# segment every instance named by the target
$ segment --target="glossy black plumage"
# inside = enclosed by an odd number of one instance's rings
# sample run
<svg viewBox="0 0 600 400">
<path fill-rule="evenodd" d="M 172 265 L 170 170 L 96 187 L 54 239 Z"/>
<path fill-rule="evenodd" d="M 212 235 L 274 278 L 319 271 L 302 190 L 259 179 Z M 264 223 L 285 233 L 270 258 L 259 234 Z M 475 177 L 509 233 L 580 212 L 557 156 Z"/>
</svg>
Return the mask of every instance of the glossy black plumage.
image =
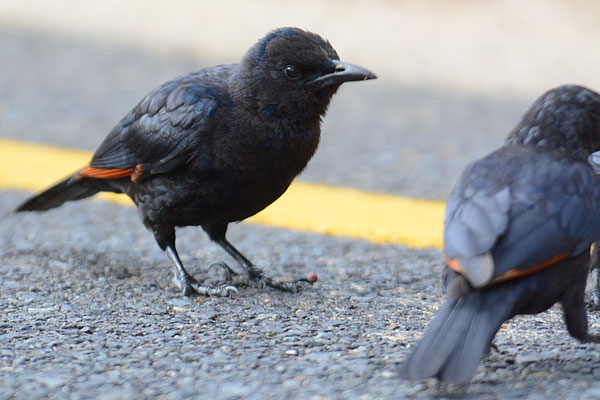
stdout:
<svg viewBox="0 0 600 400">
<path fill-rule="evenodd" d="M 175 250 L 175 226 L 199 225 L 243 266 L 246 273 L 241 277 L 225 266 L 237 284 L 269 285 L 286 290 L 297 290 L 297 285 L 280 283 L 265 277 L 224 238 L 228 223 L 242 220 L 260 211 L 283 194 L 292 181 L 305 167 L 318 147 L 321 120 L 333 95 L 344 81 L 374 79 L 374 75 L 358 66 L 341 62 L 336 52 L 327 41 L 315 34 L 295 28 L 280 28 L 269 33 L 248 50 L 240 63 L 205 68 L 174 79 L 153 90 L 116 125 L 95 152 L 89 165 L 46 191 L 26 201 L 17 211 L 42 210 L 58 206 L 64 202 L 90 196 L 99 191 L 124 192 L 133 199 L 145 224 L 153 233 L 160 247 L 165 250 L 173 262 L 175 275 L 185 294 L 196 293 L 226 295 L 237 290 L 229 285 L 212 288 L 198 284 L 185 270 Z"/>
<path fill-rule="evenodd" d="M 465 167 L 448 200 L 445 220 L 444 253 L 447 263 L 445 282 L 449 298 L 431 323 L 403 366 L 406 377 L 413 379 L 436 377 L 449 383 L 465 383 L 470 380 L 481 358 L 489 348 L 493 338 L 503 322 L 518 314 L 530 314 L 542 312 L 558 301 L 562 304 L 569 334 L 582 341 L 589 340 L 584 294 L 590 259 L 589 253 L 590 245 L 600 238 L 600 182 L 587 161 L 588 155 L 600 149 L 600 94 L 578 86 L 561 86 L 545 93 L 531 107 L 500 149 Z"/>
</svg>

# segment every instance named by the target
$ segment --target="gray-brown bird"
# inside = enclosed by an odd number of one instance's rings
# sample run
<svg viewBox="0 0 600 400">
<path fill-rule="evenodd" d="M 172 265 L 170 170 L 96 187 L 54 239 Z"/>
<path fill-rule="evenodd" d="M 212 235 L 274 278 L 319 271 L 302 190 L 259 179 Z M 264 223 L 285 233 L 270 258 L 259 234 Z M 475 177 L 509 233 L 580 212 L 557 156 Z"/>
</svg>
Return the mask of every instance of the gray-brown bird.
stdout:
<svg viewBox="0 0 600 400">
<path fill-rule="evenodd" d="M 403 366 L 403 374 L 410 379 L 434 377 L 448 383 L 466 383 L 471 379 L 482 356 L 489 350 L 492 340 L 503 322 L 519 314 L 536 314 L 548 309 L 557 302 L 561 303 L 568 332 L 580 341 L 599 340 L 589 335 L 584 300 L 585 287 L 590 263 L 590 245 L 600 238 L 600 182 L 587 161 L 589 155 L 600 149 L 600 94 L 580 86 L 566 85 L 550 90 L 537 99 L 508 137 L 501 148 L 466 167 L 455 186 L 447 202 L 444 237 L 445 277 L 448 298 L 431 323 Z"/>
</svg>

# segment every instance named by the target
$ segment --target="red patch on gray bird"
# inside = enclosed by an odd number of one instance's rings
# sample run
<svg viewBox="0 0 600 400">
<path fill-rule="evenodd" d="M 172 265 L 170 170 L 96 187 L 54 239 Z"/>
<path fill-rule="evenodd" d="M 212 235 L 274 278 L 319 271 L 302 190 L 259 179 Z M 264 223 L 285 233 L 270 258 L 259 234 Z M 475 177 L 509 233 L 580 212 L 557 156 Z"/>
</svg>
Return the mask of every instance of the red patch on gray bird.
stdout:
<svg viewBox="0 0 600 400">
<path fill-rule="evenodd" d="M 316 282 L 318 281 L 318 277 L 316 273 L 312 272 L 308 274 L 307 279 L 311 284 Z"/>
</svg>

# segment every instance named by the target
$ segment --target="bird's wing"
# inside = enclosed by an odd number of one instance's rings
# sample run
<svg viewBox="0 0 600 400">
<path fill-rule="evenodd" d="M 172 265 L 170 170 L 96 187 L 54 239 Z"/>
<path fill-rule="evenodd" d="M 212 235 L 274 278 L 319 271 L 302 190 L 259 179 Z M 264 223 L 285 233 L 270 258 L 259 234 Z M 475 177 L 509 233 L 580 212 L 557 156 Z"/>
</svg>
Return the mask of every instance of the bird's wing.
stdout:
<svg viewBox="0 0 600 400">
<path fill-rule="evenodd" d="M 189 75 L 164 84 L 150 93 L 130 112 L 113 129 L 95 152 L 89 166 L 81 171 L 80 176 L 99 178 L 114 178 L 131 176 L 131 180 L 138 180 L 151 175 L 170 171 L 187 162 L 209 140 L 207 132 L 211 125 L 211 118 L 227 96 L 215 86 L 205 86 L 197 79 L 193 79 Z"/>
<path fill-rule="evenodd" d="M 492 171 L 489 176 L 475 165 L 465 171 L 448 201 L 444 242 L 444 250 L 448 266 L 464 275 L 474 287 L 480 287 L 526 275 L 550 266 L 563 259 L 588 250 L 591 243 L 600 237 L 600 183 L 588 165 L 579 162 L 548 160 L 543 169 L 532 172 L 535 179 L 507 178 L 496 180 Z M 539 169 L 540 163 L 532 163 L 525 168 Z"/>
<path fill-rule="evenodd" d="M 483 286 L 489 281 L 494 273 L 494 264 L 490 253 L 499 238 L 506 231 L 509 221 L 509 210 L 511 202 L 511 192 L 510 187 L 502 185 L 494 185 L 492 181 L 481 180 L 484 185 L 475 186 L 471 175 L 477 175 L 477 165 L 475 164 L 467 168 L 461 176 L 448 200 L 446 210 L 444 240 L 444 253 L 447 259 L 448 266 L 460 272 L 476 287 Z"/>
</svg>

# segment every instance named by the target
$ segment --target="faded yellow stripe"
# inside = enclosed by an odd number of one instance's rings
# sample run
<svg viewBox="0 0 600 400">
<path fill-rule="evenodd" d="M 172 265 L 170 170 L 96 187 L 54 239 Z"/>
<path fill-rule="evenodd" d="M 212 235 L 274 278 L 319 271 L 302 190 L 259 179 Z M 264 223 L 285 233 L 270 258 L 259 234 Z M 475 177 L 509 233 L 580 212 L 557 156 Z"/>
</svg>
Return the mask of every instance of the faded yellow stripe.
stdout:
<svg viewBox="0 0 600 400">
<path fill-rule="evenodd" d="M 442 247 L 444 203 L 366 192 L 348 188 L 337 188 L 321 185 L 295 182 L 279 200 L 258 214 L 248 219 L 248 222 L 290 229 L 361 239 L 376 243 L 389 243 L 402 244 L 414 247 Z M 36 191 L 48 186 L 87 164 L 92 154 L 86 152 L 25 143 L 10 140 L 0 139 L 0 189 L 12 189 Z M 127 196 L 103 193 L 97 196 L 104 200 L 127 205 L 132 204 Z"/>
</svg>

